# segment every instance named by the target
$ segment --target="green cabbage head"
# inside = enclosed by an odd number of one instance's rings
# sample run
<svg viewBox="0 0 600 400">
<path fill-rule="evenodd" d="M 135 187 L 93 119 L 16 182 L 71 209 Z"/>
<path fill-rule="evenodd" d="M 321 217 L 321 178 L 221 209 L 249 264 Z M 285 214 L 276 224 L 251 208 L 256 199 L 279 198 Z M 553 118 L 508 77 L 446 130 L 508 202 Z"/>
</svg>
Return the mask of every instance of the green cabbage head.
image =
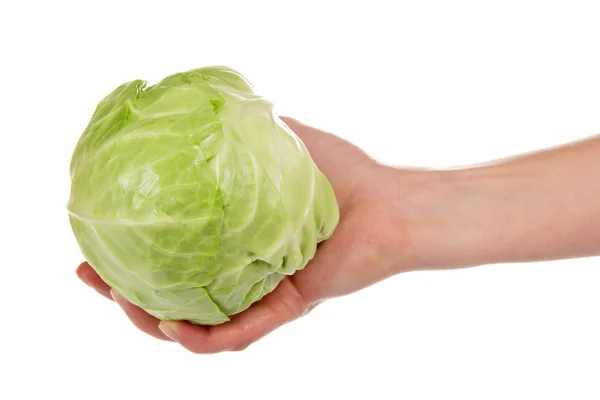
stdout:
<svg viewBox="0 0 600 400">
<path fill-rule="evenodd" d="M 100 102 L 75 148 L 70 165 L 71 189 L 68 207 L 70 223 L 82 253 L 101 278 L 127 299 L 160 319 L 189 321 L 196 324 L 215 325 L 228 321 L 231 315 L 241 312 L 273 290 L 283 278 L 303 268 L 315 254 L 317 244 L 331 236 L 339 220 L 338 206 L 331 185 L 315 164 L 301 140 L 275 115 L 273 105 L 258 95 L 242 74 L 225 67 L 208 67 L 171 75 L 151 87 L 140 79 L 121 85 Z"/>
</svg>

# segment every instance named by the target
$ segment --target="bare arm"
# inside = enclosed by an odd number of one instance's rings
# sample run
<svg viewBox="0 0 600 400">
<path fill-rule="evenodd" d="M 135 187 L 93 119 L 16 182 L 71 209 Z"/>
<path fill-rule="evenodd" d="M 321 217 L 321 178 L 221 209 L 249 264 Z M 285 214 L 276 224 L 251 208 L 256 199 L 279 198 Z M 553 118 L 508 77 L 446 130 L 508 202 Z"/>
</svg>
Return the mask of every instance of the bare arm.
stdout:
<svg viewBox="0 0 600 400">
<path fill-rule="evenodd" d="M 397 207 L 410 229 L 412 243 L 421 268 L 442 268 L 465 267 L 486 264 L 551 260 L 600 255 L 600 135 L 588 139 L 551 149 L 495 162 L 482 166 L 457 170 L 422 172 L 393 171 L 408 182 L 394 186 L 403 200 L 397 202 Z"/>
</svg>

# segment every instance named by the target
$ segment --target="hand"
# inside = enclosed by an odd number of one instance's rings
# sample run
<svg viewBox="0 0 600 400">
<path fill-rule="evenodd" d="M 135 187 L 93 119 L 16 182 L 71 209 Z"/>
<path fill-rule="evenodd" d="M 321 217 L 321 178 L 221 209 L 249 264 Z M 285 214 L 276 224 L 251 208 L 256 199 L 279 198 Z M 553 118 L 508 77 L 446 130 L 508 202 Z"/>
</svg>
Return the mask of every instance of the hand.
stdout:
<svg viewBox="0 0 600 400">
<path fill-rule="evenodd" d="M 196 353 L 211 353 L 243 349 L 276 328 L 303 315 L 326 299 L 351 293 L 392 275 L 402 269 L 407 269 L 407 263 L 399 263 L 399 255 L 410 247 L 404 224 L 396 216 L 396 206 L 390 198 L 397 185 L 387 181 L 394 170 L 380 165 L 355 146 L 335 136 L 302 124 L 292 119 L 283 118 L 290 128 L 302 139 L 316 163 L 332 184 L 340 207 L 340 222 L 333 236 L 327 241 L 320 244 L 315 258 L 301 271 L 283 280 L 274 291 L 242 313 L 233 316 L 230 322 L 212 327 L 198 326 L 185 322 L 161 321 L 121 297 L 102 281 L 88 263 L 82 263 L 76 271 L 79 278 L 109 299 L 113 298 L 123 309 L 134 325 L 151 336 L 161 339 L 176 341 L 189 350 Z"/>
</svg>

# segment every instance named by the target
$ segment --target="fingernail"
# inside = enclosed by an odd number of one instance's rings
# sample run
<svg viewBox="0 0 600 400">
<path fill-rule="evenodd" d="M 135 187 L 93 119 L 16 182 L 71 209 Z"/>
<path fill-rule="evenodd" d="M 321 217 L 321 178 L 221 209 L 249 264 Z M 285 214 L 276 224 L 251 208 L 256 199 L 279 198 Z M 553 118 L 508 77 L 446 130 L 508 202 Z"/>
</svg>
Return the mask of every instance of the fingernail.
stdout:
<svg viewBox="0 0 600 400">
<path fill-rule="evenodd" d="M 124 298 L 113 289 L 111 289 L 110 292 L 111 296 L 115 302 L 116 302 L 119 304 L 123 302 L 124 300 Z"/>
<path fill-rule="evenodd" d="M 176 329 L 176 325 L 178 325 L 174 322 L 168 321 L 161 321 L 158 326 L 161 331 L 172 340 L 177 341 L 179 340 L 179 335 Z"/>
</svg>

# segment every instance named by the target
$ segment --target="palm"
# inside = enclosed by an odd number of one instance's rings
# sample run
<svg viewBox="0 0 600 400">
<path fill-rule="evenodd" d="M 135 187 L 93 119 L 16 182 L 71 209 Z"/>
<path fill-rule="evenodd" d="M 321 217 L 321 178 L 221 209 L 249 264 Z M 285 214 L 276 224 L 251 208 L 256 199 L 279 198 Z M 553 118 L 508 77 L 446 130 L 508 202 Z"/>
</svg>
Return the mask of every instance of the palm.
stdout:
<svg viewBox="0 0 600 400">
<path fill-rule="evenodd" d="M 170 340 L 159 328 L 159 322 L 163 328 L 176 325 L 179 343 L 193 352 L 206 353 L 242 349 L 279 326 L 301 316 L 324 299 L 349 293 L 385 277 L 385 269 L 360 269 L 366 265 L 372 265 L 379 256 L 380 247 L 371 245 L 381 234 L 381 226 L 372 222 L 379 219 L 380 211 L 366 206 L 368 197 L 376 196 L 376 191 L 366 185 L 371 181 L 365 177 L 376 167 L 376 163 L 357 147 L 335 136 L 301 124 L 288 118 L 283 118 L 289 127 L 302 139 L 316 163 L 332 184 L 340 207 L 340 223 L 332 238 L 320 245 L 317 255 L 304 270 L 281 282 L 273 292 L 244 312 L 233 317 L 231 322 L 214 327 L 202 327 L 183 322 L 162 322 L 146 313 L 141 309 L 121 298 L 109 288 L 86 262 L 81 264 L 77 271 L 79 277 L 106 297 L 115 299 L 137 327 L 156 338 Z"/>
</svg>

